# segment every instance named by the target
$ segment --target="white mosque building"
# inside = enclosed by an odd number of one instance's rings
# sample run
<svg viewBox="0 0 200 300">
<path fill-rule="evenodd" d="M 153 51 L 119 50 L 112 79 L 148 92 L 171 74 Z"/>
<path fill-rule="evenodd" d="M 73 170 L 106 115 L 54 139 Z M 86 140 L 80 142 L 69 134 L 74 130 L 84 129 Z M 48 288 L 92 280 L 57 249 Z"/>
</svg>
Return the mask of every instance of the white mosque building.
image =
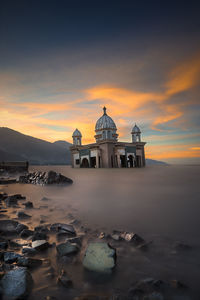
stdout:
<svg viewBox="0 0 200 300">
<path fill-rule="evenodd" d="M 103 109 L 103 115 L 97 120 L 95 128 L 95 136 L 96 142 L 91 144 L 82 145 L 82 136 L 81 132 L 77 128 L 74 132 L 72 136 L 73 140 L 73 146 L 70 147 L 72 160 L 72 167 L 77 168 L 83 167 L 84 168 L 122 168 L 145 167 L 145 154 L 144 147 L 146 143 L 141 141 L 141 132 L 138 126 L 135 124 L 131 132 L 132 142 L 119 142 L 118 139 L 117 128 L 114 122 L 111 117 L 107 115 L 106 108 L 105 106 Z"/>
</svg>

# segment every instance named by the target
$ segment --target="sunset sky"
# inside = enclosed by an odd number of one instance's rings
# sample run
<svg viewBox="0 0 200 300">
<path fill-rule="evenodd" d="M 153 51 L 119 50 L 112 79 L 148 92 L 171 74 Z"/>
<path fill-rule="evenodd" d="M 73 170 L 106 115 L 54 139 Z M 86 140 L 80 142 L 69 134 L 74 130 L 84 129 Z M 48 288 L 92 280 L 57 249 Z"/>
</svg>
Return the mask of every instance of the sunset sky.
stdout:
<svg viewBox="0 0 200 300">
<path fill-rule="evenodd" d="M 142 131 L 142 139 L 147 142 L 146 149 L 146 157 L 174 163 L 200 163 L 200 4 L 195 1 L 108 1 L 76 1 L 46 0 L 40 1 L 7 1 L 1 2 L 0 12 L 0 126 L 10 128 L 32 136 L 50 141 L 63 140 L 72 142 L 72 132 L 77 128 L 82 132 L 83 143 L 94 142 L 94 125 L 102 113 L 102 107 L 106 105 L 108 114 L 112 117 L 118 127 L 119 141 L 131 141 L 130 133 L 135 121 Z"/>
</svg>

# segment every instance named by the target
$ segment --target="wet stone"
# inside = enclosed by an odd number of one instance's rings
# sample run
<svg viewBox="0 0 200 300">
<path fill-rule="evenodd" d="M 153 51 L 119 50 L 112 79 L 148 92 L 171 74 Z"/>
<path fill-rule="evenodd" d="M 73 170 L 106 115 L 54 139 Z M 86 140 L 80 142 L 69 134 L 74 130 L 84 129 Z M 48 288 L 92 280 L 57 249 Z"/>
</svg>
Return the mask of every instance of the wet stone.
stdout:
<svg viewBox="0 0 200 300">
<path fill-rule="evenodd" d="M 18 224 L 16 228 L 16 230 L 18 234 L 24 230 L 24 229 L 28 229 L 28 226 L 27 226 L 23 224 Z"/>
<path fill-rule="evenodd" d="M 23 247 L 22 250 L 23 255 L 24 254 L 31 255 L 35 255 L 37 252 L 37 250 L 31 247 Z"/>
<path fill-rule="evenodd" d="M 47 234 L 43 232 L 35 232 L 32 237 L 32 241 L 41 240 L 46 240 L 47 238 Z"/>
<path fill-rule="evenodd" d="M 32 248 L 39 251 L 47 249 L 49 247 L 49 243 L 45 240 L 35 240 L 37 241 L 33 241 L 32 244 Z"/>
<path fill-rule="evenodd" d="M 93 242 L 88 245 L 83 261 L 83 266 L 87 269 L 93 271 L 106 273 L 111 271 L 115 266 L 116 262 L 116 251 L 113 247 L 112 249 L 108 243 Z"/>
<path fill-rule="evenodd" d="M 27 209 L 33 208 L 33 203 L 30 201 L 28 201 L 22 204 L 26 207 L 24 208 L 28 208 Z"/>
<path fill-rule="evenodd" d="M 67 242 L 74 243 L 81 247 L 83 238 L 83 236 L 77 236 L 79 237 L 75 237 L 69 238 L 68 237 Z"/>
<path fill-rule="evenodd" d="M 1 281 L 2 288 L 3 290 L 3 294 L 9 299 L 15 300 L 16 299 L 22 299 L 28 296 L 32 288 L 33 282 L 32 276 L 31 275 L 27 270 L 26 268 L 20 268 L 20 267 L 12 270 L 6 273 Z"/>
<path fill-rule="evenodd" d="M 34 233 L 34 231 L 27 229 L 23 229 L 25 230 L 22 230 L 21 234 L 20 232 L 20 237 L 24 239 L 26 239 L 33 235 Z"/>
<path fill-rule="evenodd" d="M 0 237 L 0 249 L 4 249 L 5 250 L 8 246 L 8 241 L 4 238 Z"/>
<path fill-rule="evenodd" d="M 59 256 L 63 256 L 73 254 L 78 252 L 79 248 L 77 245 L 78 244 L 74 244 L 69 242 L 64 242 L 66 243 L 62 243 L 56 246 L 56 249 Z"/>
<path fill-rule="evenodd" d="M 49 232 L 49 230 L 46 225 L 38 225 L 40 226 L 36 226 L 34 229 L 36 232 L 47 233 Z"/>
<path fill-rule="evenodd" d="M 22 211 L 20 211 L 17 213 L 17 217 L 20 219 L 24 219 L 31 218 L 31 216 L 27 214 Z"/>
<path fill-rule="evenodd" d="M 4 262 L 7 263 L 12 263 L 16 262 L 18 258 L 23 257 L 19 254 L 14 252 L 5 252 L 4 255 Z"/>
<path fill-rule="evenodd" d="M 38 259 L 28 258 L 30 257 L 22 257 L 24 256 L 17 258 L 17 261 L 16 262 L 18 266 L 26 267 L 31 268 L 37 267 L 41 265 L 42 265 L 42 260 Z"/>
<path fill-rule="evenodd" d="M 18 224 L 20 224 L 16 221 L 12 220 L 0 220 L 0 232 L 4 233 L 5 234 L 11 234 L 16 233 L 16 229 Z"/>
<path fill-rule="evenodd" d="M 55 223 L 51 225 L 50 230 L 56 232 L 64 233 L 68 233 L 72 235 L 76 235 L 76 232 L 73 226 L 68 224 L 60 223 Z"/>
</svg>

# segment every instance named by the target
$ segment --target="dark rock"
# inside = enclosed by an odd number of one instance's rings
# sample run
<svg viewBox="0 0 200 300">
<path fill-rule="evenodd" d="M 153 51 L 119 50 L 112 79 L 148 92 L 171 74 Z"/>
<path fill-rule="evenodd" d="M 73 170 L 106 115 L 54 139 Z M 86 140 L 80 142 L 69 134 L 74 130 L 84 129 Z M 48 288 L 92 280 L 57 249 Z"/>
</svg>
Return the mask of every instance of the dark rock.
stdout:
<svg viewBox="0 0 200 300">
<path fill-rule="evenodd" d="M 4 255 L 4 262 L 7 263 L 12 263 L 16 262 L 19 257 L 23 257 L 19 254 L 14 252 L 5 252 Z"/>
<path fill-rule="evenodd" d="M 17 217 L 20 219 L 24 219 L 31 218 L 31 216 L 27 214 L 22 211 L 20 211 L 17 213 Z"/>
<path fill-rule="evenodd" d="M 79 248 L 77 245 L 78 244 L 74 244 L 69 242 L 64 242 L 66 243 L 62 243 L 56 246 L 56 249 L 59 256 L 63 256 L 73 254 L 78 252 Z"/>
<path fill-rule="evenodd" d="M 27 197 L 20 195 L 22 194 L 17 194 L 13 195 L 15 197 L 19 200 L 25 200 L 26 198 Z"/>
<path fill-rule="evenodd" d="M 117 241 L 124 240 L 128 242 L 130 242 L 137 246 L 137 245 L 142 244 L 143 244 L 145 243 L 144 239 L 139 236 L 138 234 L 130 232 L 125 232 L 114 230 L 112 234 L 111 233 L 111 238 Z"/>
<path fill-rule="evenodd" d="M 22 248 L 22 253 L 24 254 L 31 255 L 35 255 L 37 252 L 37 250 L 31 247 L 26 247 L 26 246 Z"/>
<path fill-rule="evenodd" d="M 108 244 L 104 242 L 100 243 L 101 242 L 93 242 L 88 245 L 88 246 L 84 256 L 83 263 L 84 267 L 92 271 L 101 272 L 105 273 L 109 272 L 115 267 L 116 261 L 116 250 L 113 248 Z"/>
<path fill-rule="evenodd" d="M 71 243 L 74 243 L 81 247 L 82 244 L 83 236 L 78 236 L 80 237 L 76 237 L 68 238 L 67 241 Z"/>
<path fill-rule="evenodd" d="M 34 229 L 36 232 L 47 233 L 49 232 L 49 230 L 46 225 L 38 225 L 40 226 L 36 226 Z"/>
<path fill-rule="evenodd" d="M 73 181 L 69 178 L 64 176 L 59 173 L 54 172 L 56 171 L 41 172 L 37 171 L 39 172 L 30 173 L 24 176 L 20 176 L 19 178 L 19 182 L 23 183 L 42 184 L 42 185 L 47 184 L 60 184 L 73 183 Z"/>
<path fill-rule="evenodd" d="M 51 225 L 50 230 L 53 231 L 59 232 L 61 233 L 65 233 L 65 232 L 72 235 L 76 235 L 76 232 L 73 226 L 68 224 L 60 223 L 55 223 Z"/>
<path fill-rule="evenodd" d="M 24 256 L 17 258 L 17 261 L 16 262 L 18 266 L 26 267 L 31 268 L 37 267 L 41 265 L 42 264 L 42 260 L 38 259 L 28 258 L 30 257 L 22 257 Z"/>
<path fill-rule="evenodd" d="M 33 208 L 33 203 L 30 201 L 28 201 L 22 204 L 26 207 L 24 208 L 30 209 L 28 208 Z"/>
<path fill-rule="evenodd" d="M 124 235 L 122 236 L 126 241 L 136 244 L 134 245 L 138 245 L 141 244 L 145 242 L 143 238 L 141 238 L 138 234 L 134 233 L 124 233 Z"/>
<path fill-rule="evenodd" d="M 63 270 L 62 270 L 60 275 L 59 275 L 57 279 L 57 283 L 60 284 L 65 287 L 68 288 L 72 286 L 72 282 L 69 278 L 65 271 Z"/>
<path fill-rule="evenodd" d="M 22 200 L 26 198 L 24 197 L 20 194 L 13 194 L 15 195 L 6 196 L 8 197 L 4 199 L 6 200 L 4 200 L 7 207 L 17 206 L 16 205 L 18 204 L 18 200 Z"/>
<path fill-rule="evenodd" d="M 24 239 L 26 239 L 33 235 L 34 233 L 34 231 L 27 229 L 23 229 L 25 230 L 22 230 L 21 234 L 20 232 L 20 237 Z"/>
<path fill-rule="evenodd" d="M 13 241 L 9 241 L 9 248 L 14 249 L 19 249 L 24 245 L 17 242 Z"/>
<path fill-rule="evenodd" d="M 20 234 L 20 232 L 21 232 L 25 229 L 29 229 L 27 228 L 29 227 L 23 224 L 18 224 L 16 228 L 17 233 Z"/>
<path fill-rule="evenodd" d="M 5 239 L 1 237 L 0 238 L 0 249 L 4 249 L 5 250 L 8 246 L 8 241 Z"/>
<path fill-rule="evenodd" d="M 32 276 L 31 275 L 27 270 L 26 268 L 20 268 L 20 267 L 12 270 L 6 273 L 1 281 L 1 283 L 3 290 L 3 294 L 9 299 L 15 300 L 25 298 L 28 296 L 32 288 L 33 282 Z"/>
<path fill-rule="evenodd" d="M 16 228 L 19 223 L 17 221 L 11 220 L 0 220 L 0 232 L 4 233 L 5 234 L 11 234 L 16 233 Z"/>
<path fill-rule="evenodd" d="M 32 244 L 32 248 L 39 251 L 42 250 L 44 250 L 48 248 L 49 247 L 49 243 L 45 240 L 35 240 L 37 241 L 33 241 Z"/>
<path fill-rule="evenodd" d="M 47 234 L 43 232 L 35 232 L 33 236 L 32 237 L 32 241 L 41 240 L 46 240 L 47 238 Z"/>
<path fill-rule="evenodd" d="M 18 203 L 18 199 L 14 196 L 16 195 L 11 195 L 13 196 L 9 196 L 4 200 L 7 207 L 9 207 L 16 206 Z"/>
</svg>

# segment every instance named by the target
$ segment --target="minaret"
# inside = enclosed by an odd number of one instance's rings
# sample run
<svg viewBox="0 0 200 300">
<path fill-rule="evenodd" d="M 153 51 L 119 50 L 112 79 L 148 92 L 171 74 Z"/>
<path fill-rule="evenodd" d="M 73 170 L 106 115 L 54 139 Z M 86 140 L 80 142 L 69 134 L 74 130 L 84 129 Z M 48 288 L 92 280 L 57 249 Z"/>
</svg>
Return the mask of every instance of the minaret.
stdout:
<svg viewBox="0 0 200 300">
<path fill-rule="evenodd" d="M 133 143 L 137 142 L 141 142 L 141 132 L 139 128 L 136 124 L 135 122 L 135 126 L 133 128 L 131 133 L 132 137 L 132 141 Z"/>
<path fill-rule="evenodd" d="M 82 136 L 81 132 L 77 129 L 76 129 L 73 134 L 72 136 L 73 140 L 73 145 L 78 146 L 82 145 Z"/>
</svg>

